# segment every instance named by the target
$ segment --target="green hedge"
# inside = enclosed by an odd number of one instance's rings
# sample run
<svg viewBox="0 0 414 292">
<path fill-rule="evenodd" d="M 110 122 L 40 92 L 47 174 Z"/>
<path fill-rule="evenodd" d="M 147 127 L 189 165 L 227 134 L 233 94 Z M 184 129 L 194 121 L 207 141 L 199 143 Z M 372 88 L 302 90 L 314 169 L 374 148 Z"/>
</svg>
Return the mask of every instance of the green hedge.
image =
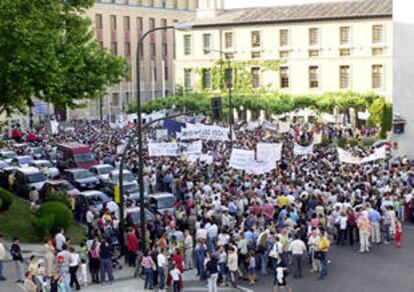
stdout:
<svg viewBox="0 0 414 292">
<path fill-rule="evenodd" d="M 265 92 L 259 91 L 254 93 L 244 94 L 237 94 L 232 97 L 233 108 L 239 109 L 242 105 L 245 109 L 254 110 L 263 110 L 270 114 L 281 114 L 304 108 L 312 108 L 321 112 L 330 112 L 335 108 L 342 110 L 353 108 L 357 110 L 363 110 L 370 107 L 374 101 L 382 98 L 372 93 L 362 94 L 351 92 L 333 92 L 324 94 L 319 96 L 315 95 L 290 95 L 279 92 Z M 144 103 L 142 107 L 143 112 L 148 113 L 165 109 L 171 109 L 174 105 L 177 111 L 188 110 L 186 111 L 210 112 L 210 98 L 216 96 L 222 96 L 223 107 L 226 108 L 228 103 L 228 96 L 226 92 L 220 93 L 190 93 L 163 98 L 159 98 Z M 136 102 L 134 101 L 128 105 L 128 112 L 132 113 L 136 111 Z"/>
<path fill-rule="evenodd" d="M 8 210 L 13 203 L 14 198 L 12 193 L 2 188 L 0 188 L 0 198 L 2 202 L 2 203 L 0 207 L 0 211 L 4 211 Z"/>
<path fill-rule="evenodd" d="M 66 230 L 73 222 L 73 216 L 71 210 L 67 206 L 60 202 L 47 202 L 42 204 L 38 210 L 36 214 L 36 218 L 46 218 L 46 216 L 54 215 L 53 223 L 51 229 L 56 230 L 62 227 Z"/>
<path fill-rule="evenodd" d="M 52 192 L 46 193 L 45 197 L 45 201 L 50 202 L 60 202 L 66 206 L 70 208 L 70 200 L 68 195 L 67 192 L 63 191 L 56 191 Z"/>
</svg>

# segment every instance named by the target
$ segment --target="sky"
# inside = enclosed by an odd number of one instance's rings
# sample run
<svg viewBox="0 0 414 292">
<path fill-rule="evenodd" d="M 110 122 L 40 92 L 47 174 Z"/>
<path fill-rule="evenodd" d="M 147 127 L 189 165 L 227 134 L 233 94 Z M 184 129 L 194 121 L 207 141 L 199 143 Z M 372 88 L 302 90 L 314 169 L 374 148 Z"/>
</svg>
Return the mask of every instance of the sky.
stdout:
<svg viewBox="0 0 414 292">
<path fill-rule="evenodd" d="M 225 8 L 229 9 L 234 8 L 254 7 L 265 6 L 287 5 L 292 4 L 302 4 L 320 2 L 328 2 L 339 1 L 337 0 L 225 0 Z"/>
</svg>

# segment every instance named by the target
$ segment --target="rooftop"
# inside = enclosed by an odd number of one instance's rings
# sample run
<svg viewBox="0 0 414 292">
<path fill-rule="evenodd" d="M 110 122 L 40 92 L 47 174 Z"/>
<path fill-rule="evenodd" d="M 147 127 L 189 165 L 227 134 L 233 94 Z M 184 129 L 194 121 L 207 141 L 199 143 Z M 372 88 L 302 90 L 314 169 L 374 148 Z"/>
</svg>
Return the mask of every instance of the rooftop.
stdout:
<svg viewBox="0 0 414 292">
<path fill-rule="evenodd" d="M 194 27 L 205 27 L 219 26 L 242 25 L 284 23 L 315 21 L 342 20 L 349 19 L 372 18 L 377 18 L 392 17 L 392 0 L 352 0 L 354 1 L 330 2 L 309 4 L 250 8 L 224 10 L 215 17 L 209 18 L 197 18 L 190 21 Z"/>
</svg>

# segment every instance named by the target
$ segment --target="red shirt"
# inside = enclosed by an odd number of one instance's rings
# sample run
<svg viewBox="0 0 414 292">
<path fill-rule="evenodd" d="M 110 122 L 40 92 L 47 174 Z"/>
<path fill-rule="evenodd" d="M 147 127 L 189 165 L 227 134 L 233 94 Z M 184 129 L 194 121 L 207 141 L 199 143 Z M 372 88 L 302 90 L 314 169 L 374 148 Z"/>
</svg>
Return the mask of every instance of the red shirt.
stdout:
<svg viewBox="0 0 414 292">
<path fill-rule="evenodd" d="M 137 238 L 134 233 L 129 232 L 127 235 L 128 251 L 132 251 L 135 252 L 139 250 L 139 242 Z"/>
</svg>

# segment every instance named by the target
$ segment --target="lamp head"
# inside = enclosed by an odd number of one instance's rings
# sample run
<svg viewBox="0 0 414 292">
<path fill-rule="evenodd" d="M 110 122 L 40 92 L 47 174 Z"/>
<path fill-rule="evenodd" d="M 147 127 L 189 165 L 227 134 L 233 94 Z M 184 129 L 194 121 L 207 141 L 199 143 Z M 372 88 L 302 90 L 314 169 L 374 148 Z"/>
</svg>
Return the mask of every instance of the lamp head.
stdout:
<svg viewBox="0 0 414 292">
<path fill-rule="evenodd" d="M 178 23 L 174 25 L 174 27 L 176 30 L 185 31 L 191 30 L 193 26 L 191 23 Z"/>
</svg>

